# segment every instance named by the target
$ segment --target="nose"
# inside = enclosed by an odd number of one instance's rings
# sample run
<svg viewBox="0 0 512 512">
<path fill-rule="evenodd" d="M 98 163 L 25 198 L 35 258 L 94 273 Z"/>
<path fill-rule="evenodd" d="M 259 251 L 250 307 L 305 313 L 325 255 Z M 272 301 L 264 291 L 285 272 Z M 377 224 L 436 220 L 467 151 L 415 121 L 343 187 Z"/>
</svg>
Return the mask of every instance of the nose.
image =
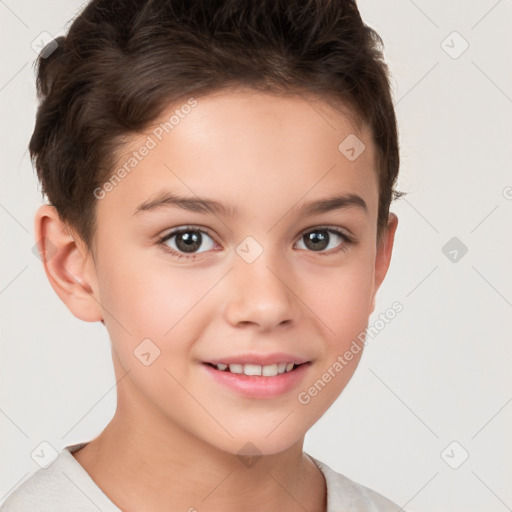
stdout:
<svg viewBox="0 0 512 512">
<path fill-rule="evenodd" d="M 254 261 L 250 263 L 235 254 L 234 266 L 228 276 L 229 300 L 224 311 L 226 319 L 231 325 L 238 327 L 251 325 L 262 331 L 271 330 L 279 326 L 290 326 L 298 322 L 300 311 L 297 297 L 293 290 L 293 277 L 291 272 L 284 262 L 279 260 L 270 250 L 266 250 Z"/>
</svg>

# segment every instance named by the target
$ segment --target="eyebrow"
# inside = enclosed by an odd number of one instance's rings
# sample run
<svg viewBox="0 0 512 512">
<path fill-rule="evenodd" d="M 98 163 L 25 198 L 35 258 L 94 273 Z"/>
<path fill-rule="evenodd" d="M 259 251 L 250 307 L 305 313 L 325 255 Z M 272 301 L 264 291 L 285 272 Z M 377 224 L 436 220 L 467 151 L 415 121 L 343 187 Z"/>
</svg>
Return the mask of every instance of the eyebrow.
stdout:
<svg viewBox="0 0 512 512">
<path fill-rule="evenodd" d="M 178 195 L 168 191 L 161 191 L 155 196 L 145 201 L 136 207 L 133 215 L 137 215 L 145 212 L 153 211 L 169 207 L 175 207 L 190 211 L 202 213 L 210 213 L 226 217 L 233 218 L 238 215 L 238 211 L 235 207 L 210 199 L 197 197 L 187 197 Z M 325 213 L 335 210 L 351 208 L 355 207 L 368 215 L 368 208 L 366 203 L 362 197 L 356 194 L 350 193 L 332 196 L 303 204 L 298 210 L 298 214 L 302 216 L 308 216 Z"/>
</svg>

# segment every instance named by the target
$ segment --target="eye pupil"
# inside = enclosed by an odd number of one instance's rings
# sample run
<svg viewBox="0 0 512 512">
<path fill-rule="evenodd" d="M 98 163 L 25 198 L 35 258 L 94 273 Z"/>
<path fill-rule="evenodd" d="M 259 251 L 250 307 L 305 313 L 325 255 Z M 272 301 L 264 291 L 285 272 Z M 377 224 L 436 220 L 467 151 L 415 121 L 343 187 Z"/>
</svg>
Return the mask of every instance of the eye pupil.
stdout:
<svg viewBox="0 0 512 512">
<path fill-rule="evenodd" d="M 317 230 L 312 232 L 311 232 L 305 236 L 306 238 L 306 246 L 308 246 L 308 242 L 312 242 L 312 249 L 319 249 L 321 250 L 328 246 L 329 236 L 328 232 L 325 230 Z"/>
<path fill-rule="evenodd" d="M 193 231 L 186 231 L 188 232 L 183 232 L 176 235 L 176 245 L 180 251 L 187 252 L 193 252 L 198 249 L 201 245 L 202 236 L 199 232 Z"/>
</svg>

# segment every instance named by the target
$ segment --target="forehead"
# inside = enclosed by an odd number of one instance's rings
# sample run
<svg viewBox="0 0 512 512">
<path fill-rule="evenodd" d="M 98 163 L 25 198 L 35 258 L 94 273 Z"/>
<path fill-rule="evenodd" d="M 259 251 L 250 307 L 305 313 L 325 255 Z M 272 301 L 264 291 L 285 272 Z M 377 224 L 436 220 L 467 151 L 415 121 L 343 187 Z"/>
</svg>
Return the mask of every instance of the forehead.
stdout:
<svg viewBox="0 0 512 512">
<path fill-rule="evenodd" d="M 180 195 L 209 197 L 234 207 L 240 217 L 250 220 L 257 214 L 260 221 L 271 220 L 286 206 L 336 193 L 351 193 L 364 196 L 371 217 L 376 216 L 378 185 L 371 131 L 364 125 L 356 126 L 350 110 L 327 102 L 317 97 L 302 95 L 281 95 L 245 90 L 229 90 L 194 98 L 188 97 L 171 105 L 143 133 L 131 136 L 119 157 L 113 177 L 122 175 L 121 179 L 113 180 L 105 199 L 98 204 L 98 216 L 108 205 L 109 215 L 116 211 L 124 217 L 133 214 L 138 205 L 166 189 Z"/>
</svg>

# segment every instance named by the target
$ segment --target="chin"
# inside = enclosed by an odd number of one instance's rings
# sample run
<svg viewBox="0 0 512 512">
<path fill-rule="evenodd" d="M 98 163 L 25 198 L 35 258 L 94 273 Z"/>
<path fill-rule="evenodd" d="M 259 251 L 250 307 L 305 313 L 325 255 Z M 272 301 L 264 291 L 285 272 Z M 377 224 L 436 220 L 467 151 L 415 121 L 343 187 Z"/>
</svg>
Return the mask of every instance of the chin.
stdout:
<svg viewBox="0 0 512 512">
<path fill-rule="evenodd" d="M 271 455 L 275 455 L 286 451 L 299 441 L 303 441 L 304 435 L 287 436 L 283 435 L 283 432 L 277 433 L 278 427 L 275 433 L 269 434 L 269 429 L 265 428 L 264 432 L 259 432 L 252 434 L 249 432 L 240 433 L 240 435 L 236 435 L 232 432 L 234 438 L 221 445 L 215 443 L 221 450 L 231 454 L 236 455 L 243 459 L 245 457 L 257 457 Z"/>
</svg>

